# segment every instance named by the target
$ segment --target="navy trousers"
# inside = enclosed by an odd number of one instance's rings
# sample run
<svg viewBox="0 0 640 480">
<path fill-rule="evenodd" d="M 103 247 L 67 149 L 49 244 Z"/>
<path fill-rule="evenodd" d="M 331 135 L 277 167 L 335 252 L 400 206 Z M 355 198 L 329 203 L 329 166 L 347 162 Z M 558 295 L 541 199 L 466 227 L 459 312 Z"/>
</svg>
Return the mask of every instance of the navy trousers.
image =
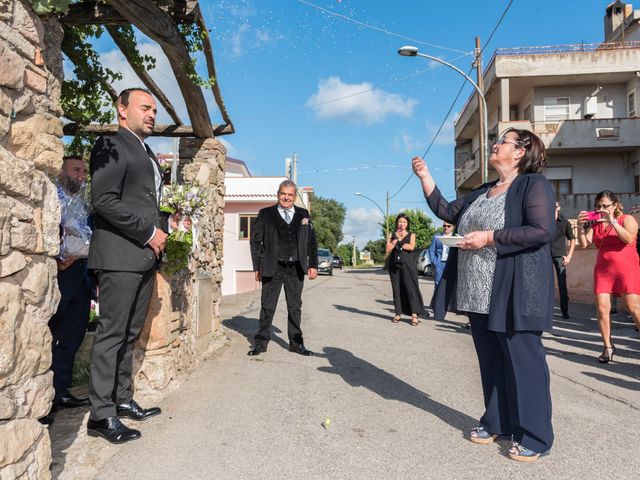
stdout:
<svg viewBox="0 0 640 480">
<path fill-rule="evenodd" d="M 91 293 L 90 285 L 87 277 L 86 260 L 82 259 L 75 262 L 65 270 L 58 271 L 58 284 L 61 296 L 56 312 L 49 321 L 49 326 L 52 336 L 52 358 L 53 384 L 56 398 L 64 397 L 69 395 L 68 389 L 72 382 L 72 373 L 75 356 L 84 338 L 89 318 Z"/>
<path fill-rule="evenodd" d="M 529 331 L 506 333 L 487 331 L 488 315 L 469 313 L 471 331 L 479 362 L 485 407 L 485 412 L 479 422 L 488 432 L 505 435 L 513 435 L 514 440 L 532 451 L 541 453 L 551 449 L 554 437 L 551 419 L 552 415 L 549 372 L 541 339 L 541 332 Z"/>
</svg>

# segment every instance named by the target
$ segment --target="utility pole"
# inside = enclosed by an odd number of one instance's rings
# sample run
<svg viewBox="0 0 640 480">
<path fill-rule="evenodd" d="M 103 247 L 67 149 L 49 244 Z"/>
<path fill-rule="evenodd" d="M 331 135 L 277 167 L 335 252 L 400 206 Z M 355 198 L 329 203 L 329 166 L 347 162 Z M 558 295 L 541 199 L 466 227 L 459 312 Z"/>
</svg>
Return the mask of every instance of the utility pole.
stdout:
<svg viewBox="0 0 640 480">
<path fill-rule="evenodd" d="M 385 218 L 386 234 L 386 239 L 388 242 L 389 236 L 389 212 L 390 200 L 389 191 L 387 191 L 386 194 L 386 214 Z"/>
<path fill-rule="evenodd" d="M 488 125 L 484 125 L 483 121 L 484 115 L 484 105 L 480 97 L 480 93 L 478 91 L 477 96 L 479 119 L 479 147 L 480 163 L 481 183 L 486 183 L 488 175 L 487 160 L 487 145 L 485 145 L 485 140 L 486 136 L 484 130 L 486 127 L 488 130 Z M 483 77 L 483 69 L 480 42 L 480 38 L 476 36 L 475 43 L 476 44 L 474 53 L 475 57 L 474 65 L 477 71 L 477 84 L 481 92 L 484 92 Z M 501 119 L 504 121 L 508 121 L 510 119 Z"/>
<path fill-rule="evenodd" d="M 357 264 L 356 261 L 356 236 L 353 236 L 353 240 L 352 257 L 352 267 L 354 267 L 355 268 Z"/>
<path fill-rule="evenodd" d="M 292 181 L 297 185 L 297 154 L 295 151 L 293 154 L 292 177 Z"/>
</svg>

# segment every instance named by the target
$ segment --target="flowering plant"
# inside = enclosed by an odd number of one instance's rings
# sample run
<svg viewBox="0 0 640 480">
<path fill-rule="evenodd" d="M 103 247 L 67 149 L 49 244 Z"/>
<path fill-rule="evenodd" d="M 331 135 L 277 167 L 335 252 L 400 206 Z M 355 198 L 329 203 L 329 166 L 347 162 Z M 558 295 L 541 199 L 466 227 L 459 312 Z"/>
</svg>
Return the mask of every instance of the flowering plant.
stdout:
<svg viewBox="0 0 640 480">
<path fill-rule="evenodd" d="M 164 187 L 160 208 L 164 212 L 171 214 L 170 221 L 172 230 L 166 241 L 166 252 L 165 272 L 174 273 L 187 266 L 189 259 L 189 253 L 198 247 L 194 242 L 197 238 L 197 230 L 198 220 L 206 203 L 204 194 L 197 184 L 186 183 L 184 184 L 171 184 Z"/>
<path fill-rule="evenodd" d="M 199 189 L 197 184 L 189 183 L 182 184 L 172 184 L 164 187 L 160 209 L 166 213 L 198 218 L 201 214 L 203 208 L 206 204 L 203 192 Z"/>
</svg>

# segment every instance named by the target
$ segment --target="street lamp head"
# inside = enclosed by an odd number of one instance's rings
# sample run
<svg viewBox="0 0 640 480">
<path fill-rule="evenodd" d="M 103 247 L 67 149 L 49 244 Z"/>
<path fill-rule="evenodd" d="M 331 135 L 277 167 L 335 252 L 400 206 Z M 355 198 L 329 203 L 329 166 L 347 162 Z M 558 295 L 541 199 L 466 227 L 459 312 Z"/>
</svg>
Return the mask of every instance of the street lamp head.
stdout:
<svg viewBox="0 0 640 480">
<path fill-rule="evenodd" d="M 362 196 L 362 193 L 360 192 L 355 192 L 354 194 L 357 196 Z"/>
<path fill-rule="evenodd" d="M 419 50 L 417 47 L 409 45 L 405 45 L 398 50 L 398 54 L 402 56 L 417 56 Z"/>
</svg>

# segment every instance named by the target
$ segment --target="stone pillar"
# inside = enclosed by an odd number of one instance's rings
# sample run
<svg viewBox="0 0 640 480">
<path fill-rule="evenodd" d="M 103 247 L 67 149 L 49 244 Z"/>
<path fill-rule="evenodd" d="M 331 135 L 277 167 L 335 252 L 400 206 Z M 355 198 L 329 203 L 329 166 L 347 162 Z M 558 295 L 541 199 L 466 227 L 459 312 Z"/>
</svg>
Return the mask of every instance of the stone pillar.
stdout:
<svg viewBox="0 0 640 480">
<path fill-rule="evenodd" d="M 145 326 L 137 343 L 135 353 L 135 380 L 136 398 L 147 399 L 160 397 L 179 386 L 178 377 L 182 374 L 191 372 L 202 358 L 226 340 L 221 334 L 219 308 L 221 289 L 224 189 L 224 166 L 226 151 L 223 145 L 215 139 L 182 139 L 180 143 L 180 162 L 183 167 L 181 172 L 183 180 L 198 183 L 205 192 L 207 204 L 197 226 L 197 239 L 198 247 L 191 256 L 189 268 L 170 276 L 162 272 L 157 274 L 155 292 L 150 305 Z"/>
<path fill-rule="evenodd" d="M 59 207 L 56 190 L 48 176 L 59 172 L 63 156 L 61 108 L 59 103 L 63 71 L 61 50 L 62 32 L 60 24 L 54 20 L 43 21 L 32 12 L 29 2 L 21 0 L 2 0 L 0 4 L 0 479 L 48 479 L 51 456 L 48 431 L 36 420 L 48 413 L 53 395 L 52 376 L 49 370 L 51 359 L 51 338 L 47 323 L 55 311 L 59 298 L 56 263 L 53 258 L 59 250 Z"/>
</svg>

